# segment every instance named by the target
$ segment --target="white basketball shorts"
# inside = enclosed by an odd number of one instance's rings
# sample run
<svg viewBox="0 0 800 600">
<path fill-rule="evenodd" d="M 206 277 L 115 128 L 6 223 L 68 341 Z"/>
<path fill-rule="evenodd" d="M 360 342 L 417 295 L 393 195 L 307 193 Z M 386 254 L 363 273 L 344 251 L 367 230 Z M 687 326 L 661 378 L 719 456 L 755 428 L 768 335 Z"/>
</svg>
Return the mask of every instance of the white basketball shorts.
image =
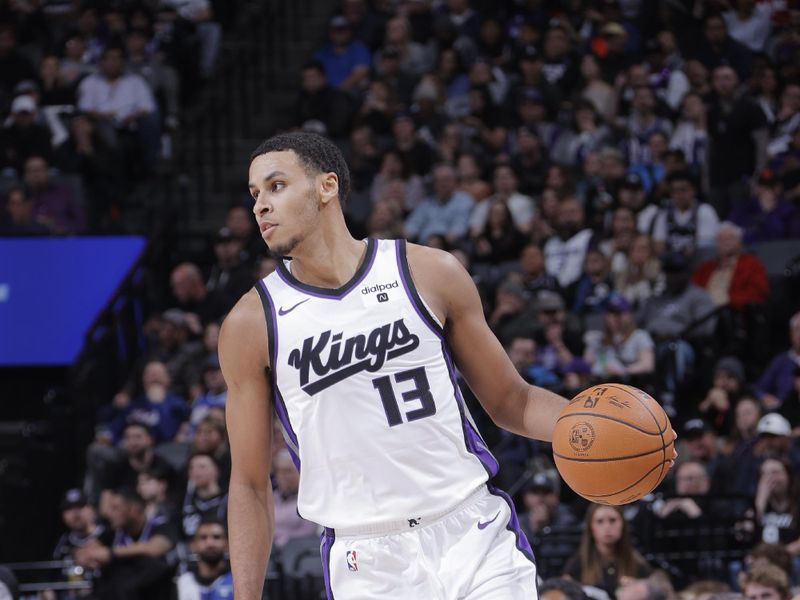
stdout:
<svg viewBox="0 0 800 600">
<path fill-rule="evenodd" d="M 326 529 L 322 535 L 321 551 L 328 600 L 533 600 L 537 599 L 536 582 L 536 569 L 531 548 L 520 527 L 511 499 L 502 491 L 482 486 L 463 502 L 445 513 L 425 519 L 410 516 L 406 522 L 396 522 L 380 528 Z"/>
</svg>

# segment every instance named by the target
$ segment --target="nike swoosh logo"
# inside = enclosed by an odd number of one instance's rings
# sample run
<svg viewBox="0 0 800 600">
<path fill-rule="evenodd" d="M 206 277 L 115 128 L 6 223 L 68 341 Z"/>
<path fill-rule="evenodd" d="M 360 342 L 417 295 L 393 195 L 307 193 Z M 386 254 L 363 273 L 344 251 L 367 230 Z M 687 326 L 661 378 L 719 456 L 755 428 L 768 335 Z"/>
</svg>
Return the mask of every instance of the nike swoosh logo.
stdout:
<svg viewBox="0 0 800 600">
<path fill-rule="evenodd" d="M 478 529 L 482 530 L 492 523 L 498 518 L 500 511 L 497 512 L 497 513 L 491 520 L 483 522 L 479 521 L 477 525 Z"/>
<path fill-rule="evenodd" d="M 281 317 L 289 313 L 295 309 L 302 304 L 311 299 L 309 298 L 305 298 L 307 299 L 302 300 L 293 306 L 287 309 L 280 307 L 278 313 Z"/>
</svg>

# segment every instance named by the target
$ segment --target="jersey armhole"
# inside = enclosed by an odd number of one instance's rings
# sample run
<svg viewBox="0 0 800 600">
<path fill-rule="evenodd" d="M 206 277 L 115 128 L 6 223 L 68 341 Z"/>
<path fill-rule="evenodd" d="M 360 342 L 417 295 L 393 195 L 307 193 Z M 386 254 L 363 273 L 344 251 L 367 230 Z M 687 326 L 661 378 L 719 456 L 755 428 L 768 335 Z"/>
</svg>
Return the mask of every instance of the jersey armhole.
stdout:
<svg viewBox="0 0 800 600">
<path fill-rule="evenodd" d="M 433 331 L 442 337 L 444 333 L 444 328 L 439 319 L 419 293 L 414 283 L 410 270 L 407 257 L 407 244 L 405 239 L 396 240 L 396 251 L 398 267 L 402 280 L 411 301 L 420 316 Z"/>
</svg>

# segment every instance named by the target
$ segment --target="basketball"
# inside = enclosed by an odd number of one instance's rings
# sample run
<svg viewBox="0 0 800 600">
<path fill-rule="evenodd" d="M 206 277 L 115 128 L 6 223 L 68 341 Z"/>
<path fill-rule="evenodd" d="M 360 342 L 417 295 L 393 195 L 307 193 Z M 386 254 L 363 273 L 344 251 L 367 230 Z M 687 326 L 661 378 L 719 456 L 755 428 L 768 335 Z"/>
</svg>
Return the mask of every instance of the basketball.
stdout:
<svg viewBox="0 0 800 600">
<path fill-rule="evenodd" d="M 667 475 L 673 455 L 673 434 L 669 418 L 656 400 L 643 391 L 631 386 L 619 384 L 600 384 L 585 390 L 577 395 L 562 409 L 553 432 L 552 446 L 556 466 L 565 482 L 579 495 L 595 503 L 618 505 L 632 502 L 651 492 Z"/>
</svg>

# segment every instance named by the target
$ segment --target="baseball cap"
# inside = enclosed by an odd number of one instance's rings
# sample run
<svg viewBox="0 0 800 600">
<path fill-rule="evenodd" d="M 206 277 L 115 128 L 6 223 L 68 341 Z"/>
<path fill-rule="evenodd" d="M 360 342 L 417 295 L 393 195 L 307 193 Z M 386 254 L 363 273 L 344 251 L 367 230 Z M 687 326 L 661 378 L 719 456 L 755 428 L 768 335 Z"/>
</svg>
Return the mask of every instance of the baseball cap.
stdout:
<svg viewBox="0 0 800 600">
<path fill-rule="evenodd" d="M 707 431 L 710 431 L 710 427 L 702 418 L 691 418 L 684 424 L 683 433 L 683 437 L 690 438 L 698 437 Z"/>
<path fill-rule="evenodd" d="M 544 473 L 537 473 L 530 478 L 525 488 L 526 491 L 541 491 L 547 493 L 558 493 L 558 486 L 553 478 Z"/>
<path fill-rule="evenodd" d="M 11 112 L 12 114 L 16 114 L 24 112 L 32 113 L 36 112 L 37 106 L 35 101 L 30 95 L 22 95 L 17 97 L 12 101 Z"/>
<path fill-rule="evenodd" d="M 71 508 L 78 507 L 82 507 L 88 505 L 88 500 L 85 494 L 78 488 L 74 488 L 67 490 L 62 498 L 60 506 L 62 512 Z"/>
<path fill-rule="evenodd" d="M 563 310 L 565 306 L 563 299 L 558 293 L 548 290 L 544 290 L 539 293 L 537 298 L 538 308 L 539 311 L 548 312 L 559 310 Z"/>
<path fill-rule="evenodd" d="M 607 302 L 606 307 L 608 311 L 617 313 L 630 312 L 631 310 L 631 304 L 624 296 L 618 293 L 612 293 Z"/>
<path fill-rule="evenodd" d="M 223 242 L 230 241 L 236 239 L 236 237 L 232 231 L 228 227 L 224 227 L 217 231 L 214 238 L 215 242 Z"/>
<path fill-rule="evenodd" d="M 756 430 L 757 434 L 769 434 L 777 436 L 785 436 L 787 437 L 791 435 L 791 426 L 787 419 L 781 415 L 776 413 L 768 413 L 759 420 Z"/>
<path fill-rule="evenodd" d="M 341 15 L 333 16 L 330 21 L 329 26 L 331 28 L 349 28 L 350 24 L 346 17 Z"/>
<path fill-rule="evenodd" d="M 643 189 L 643 183 L 641 178 L 639 174 L 635 173 L 628 173 L 624 178 L 620 186 L 627 189 Z"/>
<path fill-rule="evenodd" d="M 618 23 L 614 22 L 610 22 L 603 26 L 600 33 L 604 36 L 615 37 L 621 37 L 626 35 L 626 32 L 623 26 Z"/>
<path fill-rule="evenodd" d="M 161 316 L 162 320 L 167 322 L 178 327 L 182 327 L 186 326 L 186 314 L 183 310 L 175 308 L 171 308 L 164 312 Z"/>
<path fill-rule="evenodd" d="M 734 377 L 741 382 L 745 380 L 745 376 L 744 367 L 740 360 L 734 356 L 728 356 L 720 359 L 715 366 L 714 373 L 722 371 Z"/>
</svg>

